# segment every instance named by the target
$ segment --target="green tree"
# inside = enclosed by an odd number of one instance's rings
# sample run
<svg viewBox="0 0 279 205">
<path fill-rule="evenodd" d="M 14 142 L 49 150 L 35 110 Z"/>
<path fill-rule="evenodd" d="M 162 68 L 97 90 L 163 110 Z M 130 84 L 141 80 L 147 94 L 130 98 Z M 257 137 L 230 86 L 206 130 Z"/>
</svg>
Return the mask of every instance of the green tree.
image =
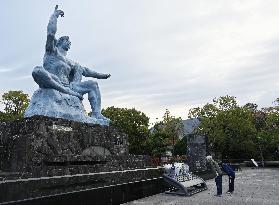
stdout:
<svg viewBox="0 0 279 205">
<path fill-rule="evenodd" d="M 254 141 L 256 143 L 258 150 L 259 155 L 262 162 L 263 167 L 264 165 L 264 160 L 269 160 L 278 159 L 279 145 L 278 141 L 279 141 L 278 135 L 279 133 L 278 124 L 279 126 L 279 113 L 276 105 L 273 107 L 269 107 L 259 110 L 254 105 L 252 110 L 250 106 L 246 106 L 247 104 L 244 107 L 250 110 L 253 116 L 254 123 L 256 130 Z M 276 100 L 275 103 L 277 104 Z"/>
<path fill-rule="evenodd" d="M 174 155 L 174 149 L 176 144 L 180 141 L 179 139 L 183 137 L 184 137 L 183 126 L 183 124 L 181 118 L 177 118 L 171 115 L 168 109 L 167 109 L 163 117 L 163 120 L 155 123 L 154 127 L 151 130 L 150 136 L 147 141 L 147 147 L 149 148 L 149 152 L 151 155 L 160 156 L 164 155 L 167 150 L 171 150 Z"/>
<path fill-rule="evenodd" d="M 4 112 L 0 111 L 0 121 L 5 121 L 6 115 Z"/>
<path fill-rule="evenodd" d="M 265 122 L 263 128 L 260 130 L 265 134 L 262 134 L 262 138 L 265 143 L 266 147 L 264 150 L 265 157 L 268 159 L 274 160 L 278 160 L 279 158 L 279 98 L 277 98 L 275 102 L 275 106 L 263 109 L 263 112 L 265 112 Z"/>
<path fill-rule="evenodd" d="M 179 139 L 183 137 L 184 136 L 184 132 L 182 120 L 179 116 L 179 118 L 172 116 L 171 115 L 168 109 L 166 109 L 166 111 L 163 117 L 162 125 L 161 127 L 166 134 L 168 140 L 168 144 L 174 149 L 175 144 L 179 141 Z"/>
<path fill-rule="evenodd" d="M 156 126 L 160 126 L 159 124 L 155 124 L 154 129 L 150 134 L 146 141 L 146 147 L 145 145 L 148 154 L 153 156 L 160 157 L 165 154 L 168 149 L 168 144 L 166 144 L 166 140 L 168 137 L 168 135 L 160 129 L 156 128 Z"/>
<path fill-rule="evenodd" d="M 209 149 L 214 152 L 222 158 L 247 158 L 255 155 L 256 150 L 256 146 L 253 140 L 256 130 L 253 121 L 252 115 L 249 110 L 239 106 L 236 101 L 235 97 L 226 95 L 218 98 L 213 99 L 213 103 L 207 103 L 205 106 L 191 109 L 189 112 L 189 118 L 199 118 L 201 121 L 198 131 L 201 134 L 208 136 L 209 145 Z"/>
<path fill-rule="evenodd" d="M 174 155 L 186 155 L 187 151 L 187 137 L 185 136 L 177 142 L 174 147 Z"/>
<path fill-rule="evenodd" d="M 129 152 L 132 154 L 145 154 L 145 142 L 149 134 L 148 126 L 149 124 L 149 118 L 142 112 L 138 111 L 134 108 L 131 109 L 125 108 L 108 107 L 108 108 L 102 110 L 102 114 L 107 117 L 111 120 L 111 124 L 124 132 L 128 135 L 129 147 Z"/>
<path fill-rule="evenodd" d="M 256 130 L 254 140 L 253 140 L 255 143 L 258 149 L 257 149 L 260 156 L 262 162 L 262 166 L 264 166 L 264 152 L 268 144 L 268 136 L 266 132 L 266 121 L 267 115 L 265 112 L 257 110 L 257 105 L 256 105 L 252 103 L 248 103 L 242 107 L 245 109 L 247 109 L 247 111 L 251 112 L 253 118 L 253 122 Z"/>
<path fill-rule="evenodd" d="M 25 111 L 28 106 L 30 101 L 28 95 L 29 94 L 26 94 L 22 91 L 8 91 L 8 92 L 3 94 L 2 97 L 1 103 L 4 105 L 4 112 L 3 112 L 0 114 L 1 120 L 9 120 L 22 119 Z"/>
</svg>

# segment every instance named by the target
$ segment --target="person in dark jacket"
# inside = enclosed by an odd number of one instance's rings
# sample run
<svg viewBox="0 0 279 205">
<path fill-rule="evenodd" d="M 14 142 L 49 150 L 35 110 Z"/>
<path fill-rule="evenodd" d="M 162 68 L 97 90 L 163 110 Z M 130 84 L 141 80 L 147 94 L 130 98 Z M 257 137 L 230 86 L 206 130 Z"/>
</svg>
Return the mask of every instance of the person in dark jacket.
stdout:
<svg viewBox="0 0 279 205">
<path fill-rule="evenodd" d="M 212 156 L 207 156 L 206 159 L 209 163 L 209 164 L 211 167 L 211 168 L 216 174 L 215 180 L 217 189 L 217 194 L 215 196 L 221 197 L 222 195 L 222 175 L 223 173 L 217 162 L 213 160 Z"/>
<path fill-rule="evenodd" d="M 235 173 L 231 166 L 229 164 L 223 163 L 222 164 L 222 168 L 225 173 L 229 176 L 229 189 L 226 193 L 230 194 L 233 193 L 234 189 L 234 185 Z"/>
</svg>

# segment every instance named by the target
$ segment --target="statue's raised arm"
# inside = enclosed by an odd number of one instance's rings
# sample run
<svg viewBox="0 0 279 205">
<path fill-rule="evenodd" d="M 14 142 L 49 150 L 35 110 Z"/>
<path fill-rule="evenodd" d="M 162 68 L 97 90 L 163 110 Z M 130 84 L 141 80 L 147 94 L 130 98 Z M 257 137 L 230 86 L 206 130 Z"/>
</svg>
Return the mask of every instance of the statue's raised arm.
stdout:
<svg viewBox="0 0 279 205">
<path fill-rule="evenodd" d="M 47 28 L 47 37 L 46 48 L 46 52 L 51 52 L 55 51 L 56 41 L 55 35 L 57 30 L 57 20 L 59 16 L 64 17 L 64 12 L 62 10 L 58 10 L 58 5 L 56 5 L 53 13 L 50 18 Z"/>
</svg>

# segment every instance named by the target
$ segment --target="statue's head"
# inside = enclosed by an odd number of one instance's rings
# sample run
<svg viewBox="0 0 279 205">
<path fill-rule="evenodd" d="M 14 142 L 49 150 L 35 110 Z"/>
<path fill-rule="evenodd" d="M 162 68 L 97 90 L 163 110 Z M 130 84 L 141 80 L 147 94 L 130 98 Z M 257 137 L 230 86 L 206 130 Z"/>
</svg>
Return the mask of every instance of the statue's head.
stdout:
<svg viewBox="0 0 279 205">
<path fill-rule="evenodd" d="M 67 51 L 70 49 L 71 43 L 68 36 L 63 36 L 59 38 L 56 45 L 58 46 L 56 47 L 60 47 Z"/>
</svg>

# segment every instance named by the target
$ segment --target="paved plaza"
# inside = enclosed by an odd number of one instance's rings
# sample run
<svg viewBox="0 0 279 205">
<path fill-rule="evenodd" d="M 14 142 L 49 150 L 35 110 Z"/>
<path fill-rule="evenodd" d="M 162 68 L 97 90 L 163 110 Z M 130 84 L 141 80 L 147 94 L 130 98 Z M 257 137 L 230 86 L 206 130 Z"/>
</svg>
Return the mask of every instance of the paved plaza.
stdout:
<svg viewBox="0 0 279 205">
<path fill-rule="evenodd" d="M 215 184 L 214 179 L 208 180 L 207 181 L 208 190 L 202 192 L 194 195 L 190 197 L 185 197 L 169 195 L 163 193 L 159 194 L 127 203 L 125 204 L 127 205 L 192 205 L 242 205 L 246 204 L 253 205 L 279 205 L 279 168 L 274 168 L 256 169 L 246 168 L 241 171 L 236 172 L 235 187 L 235 191 L 232 195 L 224 193 L 228 190 L 228 176 L 223 176 L 223 197 L 217 197 L 213 195 L 216 194 L 216 188 Z"/>
</svg>

